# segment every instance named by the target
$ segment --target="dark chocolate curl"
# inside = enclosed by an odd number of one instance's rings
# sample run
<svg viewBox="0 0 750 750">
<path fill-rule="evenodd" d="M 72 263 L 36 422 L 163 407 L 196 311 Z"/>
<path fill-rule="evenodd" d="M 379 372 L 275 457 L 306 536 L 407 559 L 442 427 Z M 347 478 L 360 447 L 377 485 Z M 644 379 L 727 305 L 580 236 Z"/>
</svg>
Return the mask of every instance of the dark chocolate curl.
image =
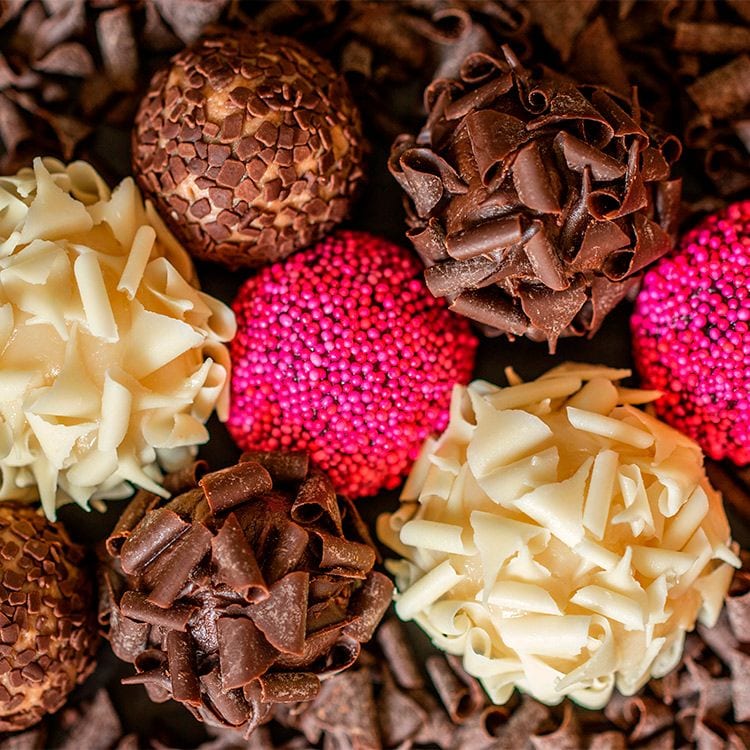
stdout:
<svg viewBox="0 0 750 750">
<path fill-rule="evenodd" d="M 106 548 L 108 553 L 113 556 L 119 553 L 135 527 L 140 523 L 144 516 L 160 502 L 160 497 L 145 490 L 139 490 L 128 505 L 116 524 L 106 541 Z"/>
<path fill-rule="evenodd" d="M 741 55 L 725 65 L 698 79 L 687 88 L 688 93 L 700 110 L 705 113 L 717 118 L 728 117 L 743 110 L 750 102 L 750 58 L 746 55 Z"/>
<path fill-rule="evenodd" d="M 487 109 L 483 109 L 467 115 L 464 121 L 478 170 L 484 185 L 489 185 L 498 170 L 509 155 L 530 139 L 522 120 L 507 114 Z"/>
<path fill-rule="evenodd" d="M 579 723 L 573 712 L 571 704 L 566 701 L 563 719 L 560 725 L 552 732 L 544 734 L 536 733 L 529 738 L 534 750 L 576 750 L 583 746 L 583 738 Z"/>
<path fill-rule="evenodd" d="M 510 336 L 525 335 L 528 325 L 526 318 L 521 314 L 510 300 L 498 290 L 488 289 L 462 292 L 451 305 L 451 309 Z"/>
<path fill-rule="evenodd" d="M 317 676 L 309 673 L 299 672 L 295 673 L 279 673 L 266 675 L 259 678 L 261 693 L 261 700 L 267 703 L 287 703 L 306 702 L 315 698 L 319 691 L 321 683 Z"/>
<path fill-rule="evenodd" d="M 252 710 L 247 704 L 240 690 L 224 691 L 222 686 L 218 668 L 205 675 L 201 676 L 200 680 L 214 709 L 229 725 L 240 726 L 249 720 L 252 715 Z"/>
<path fill-rule="evenodd" d="M 216 578 L 233 590 L 244 595 L 250 602 L 258 602 L 268 597 L 268 590 L 258 565 L 254 554 L 234 513 L 230 513 L 218 533 L 211 539 L 212 561 L 216 568 Z"/>
<path fill-rule="evenodd" d="M 556 291 L 560 291 L 569 287 L 570 283 L 564 272 L 563 266 L 558 254 L 548 238 L 544 225 L 537 223 L 537 230 L 525 245 L 525 252 L 537 277 L 549 288 Z"/>
<path fill-rule="evenodd" d="M 449 255 L 456 260 L 464 260 L 471 259 L 477 256 L 506 248 L 519 242 L 522 236 L 522 229 L 519 216 L 486 222 L 464 230 L 459 233 L 446 236 L 446 248 Z"/>
<path fill-rule="evenodd" d="M 169 671 L 172 689 L 172 696 L 178 701 L 197 706 L 201 704 L 200 693 L 200 686 L 197 674 L 195 648 L 189 634 L 172 629 L 167 636 L 167 651 Z"/>
<path fill-rule="evenodd" d="M 148 597 L 149 601 L 161 607 L 169 607 L 178 596 L 186 584 L 192 571 L 208 552 L 210 548 L 212 537 L 211 532 L 200 523 L 195 523 L 180 539 L 159 562 L 158 572 L 153 577 L 153 587 Z"/>
<path fill-rule="evenodd" d="M 274 485 L 269 473 L 259 462 L 246 461 L 235 465 L 206 475 L 198 483 L 203 490 L 213 513 L 219 513 L 227 510 L 255 496 L 264 494 L 270 491 Z"/>
<path fill-rule="evenodd" d="M 308 473 L 309 465 L 309 459 L 307 453 L 303 451 L 290 451 L 286 452 L 268 451 L 247 451 L 240 456 L 240 462 L 251 461 L 257 462 L 267 470 L 274 481 L 283 482 L 298 482 L 304 480 Z"/>
<path fill-rule="evenodd" d="M 426 662 L 427 671 L 442 701 L 452 720 L 459 724 L 463 723 L 483 705 L 484 701 L 478 684 L 474 681 L 471 689 L 468 685 L 461 681 L 443 657 L 432 656 L 428 658 Z M 479 688 L 479 694 L 475 689 Z"/>
<path fill-rule="evenodd" d="M 600 150 L 585 143 L 567 133 L 563 132 L 556 137 L 555 143 L 561 150 L 570 169 L 576 172 L 582 173 L 585 167 L 589 167 L 593 178 L 599 181 L 611 181 L 623 176 L 626 171 L 626 167 L 615 159 L 609 156 Z"/>
<path fill-rule="evenodd" d="M 202 460 L 198 460 L 165 477 L 163 483 L 164 488 L 172 494 L 181 493 L 189 489 L 196 488 L 200 479 L 208 470 L 208 464 Z"/>
<path fill-rule="evenodd" d="M 122 546 L 120 554 L 120 562 L 125 573 L 132 574 L 137 574 L 156 556 L 162 552 L 190 527 L 177 514 L 164 508 L 158 508 L 145 516 L 131 533 Z"/>
<path fill-rule="evenodd" d="M 368 545 L 350 541 L 319 531 L 314 532 L 321 542 L 320 566 L 324 569 L 334 568 L 356 572 L 364 574 L 373 568 L 375 561 L 375 551 Z"/>
<path fill-rule="evenodd" d="M 558 187 L 556 183 L 559 178 L 551 164 L 545 163 L 539 151 L 539 146 L 535 141 L 519 150 L 512 168 L 514 186 L 520 200 L 528 208 L 534 211 L 557 214 L 561 211 L 558 195 Z"/>
<path fill-rule="evenodd" d="M 356 590 L 349 603 L 349 610 L 356 618 L 352 624 L 347 626 L 343 632 L 361 642 L 368 642 L 372 637 L 376 628 L 392 601 L 394 586 L 388 577 L 376 571 L 371 571 L 364 584 Z"/>
<path fill-rule="evenodd" d="M 249 615 L 255 624 L 263 633 L 270 644 L 283 653 L 300 654 L 304 652 L 309 576 L 306 572 L 289 573 L 271 586 L 269 597 L 264 601 L 254 605 L 249 610 Z"/>
<path fill-rule="evenodd" d="M 273 663 L 278 655 L 278 651 L 271 645 L 251 620 L 245 617 L 221 617 L 216 623 L 219 649 L 219 659 L 222 684 L 224 691 L 243 687 L 264 674 Z"/>
<path fill-rule="evenodd" d="M 377 641 L 382 650 L 388 665 L 400 687 L 414 690 L 424 688 L 424 682 L 418 666 L 410 647 L 402 624 L 396 618 L 390 618 L 383 622 L 376 634 Z"/>
<path fill-rule="evenodd" d="M 324 517 L 330 522 L 338 534 L 343 534 L 341 522 L 341 517 L 334 487 L 327 475 L 318 471 L 312 471 L 300 486 L 298 493 L 291 510 L 291 517 L 299 523 L 309 523 L 317 521 Z"/>
<path fill-rule="evenodd" d="M 498 268 L 500 262 L 493 258 L 482 255 L 460 261 L 450 260 L 430 266 L 425 271 L 425 281 L 431 293 L 437 297 L 451 296 L 459 293 L 468 286 L 478 286 Z"/>
<path fill-rule="evenodd" d="M 111 612 L 109 623 L 108 638 L 112 649 L 116 656 L 124 661 L 132 663 L 138 654 L 142 652 L 147 646 L 151 624 L 144 622 L 139 622 L 124 615 L 118 607 L 114 607 Z"/>
<path fill-rule="evenodd" d="M 145 595 L 132 591 L 126 591 L 123 596 L 120 605 L 123 614 L 130 618 L 141 622 L 164 627 L 177 631 L 184 632 L 190 618 L 195 611 L 195 607 L 187 606 L 173 605 L 165 609 L 150 602 Z"/>
<path fill-rule="evenodd" d="M 546 340 L 551 352 L 561 336 L 593 335 L 616 299 L 623 299 L 638 282 L 647 266 L 670 249 L 678 215 L 680 183 L 669 176 L 682 148 L 678 141 L 659 129 L 641 107 L 635 90 L 629 91 L 613 27 L 587 12 L 578 33 L 584 39 L 602 44 L 602 51 L 578 51 L 578 43 L 565 48 L 571 65 L 586 73 L 586 86 L 542 66 L 527 69 L 507 45 L 498 56 L 486 52 L 468 56 L 455 77 L 433 82 L 425 97 L 427 120 L 417 138 L 401 135 L 393 146 L 390 170 L 404 187 L 401 167 L 413 152 L 423 162 L 445 163 L 466 188 L 459 195 L 432 170 L 433 181 L 421 196 L 413 184 L 406 186 L 409 236 L 426 267 L 425 279 L 432 294 L 450 298 L 453 310 L 475 320 L 488 335 L 525 336 L 537 341 Z M 595 70 L 608 49 L 617 59 L 607 63 L 609 70 Z M 543 34 L 551 31 L 546 25 L 559 11 L 544 13 Z M 602 280 L 620 283 L 624 288 L 619 294 Z"/>
<path fill-rule="evenodd" d="M 398 688 L 388 672 L 384 671 L 382 688 L 377 700 L 377 715 L 383 742 L 386 747 L 395 747 L 414 739 L 423 730 L 428 718 L 426 711 L 412 698 L 406 693 Z"/>
<path fill-rule="evenodd" d="M 328 680 L 321 685 L 319 700 L 314 705 L 316 719 L 320 726 L 333 732 L 343 732 L 357 747 L 368 748 L 376 748 L 380 746 L 376 717 L 375 705 L 370 677 L 366 669 L 340 675 L 334 680 Z"/>
</svg>

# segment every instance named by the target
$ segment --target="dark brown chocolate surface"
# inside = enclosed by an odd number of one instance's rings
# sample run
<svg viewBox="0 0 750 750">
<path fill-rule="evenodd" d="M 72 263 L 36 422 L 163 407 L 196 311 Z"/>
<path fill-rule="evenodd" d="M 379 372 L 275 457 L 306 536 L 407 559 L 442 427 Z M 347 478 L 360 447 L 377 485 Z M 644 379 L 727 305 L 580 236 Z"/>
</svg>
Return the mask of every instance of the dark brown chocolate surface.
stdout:
<svg viewBox="0 0 750 750">
<path fill-rule="evenodd" d="M 135 666 L 135 674 L 125 678 L 125 684 L 143 685 L 153 701 L 160 703 L 172 699 L 182 704 L 195 718 L 215 726 L 234 729 L 247 737 L 270 718 L 275 705 L 313 700 L 321 692 L 324 681 L 353 665 L 360 652 L 360 644 L 369 641 L 392 598 L 393 586 L 387 577 L 374 569 L 377 552 L 352 503 L 336 495 L 328 477 L 310 465 L 305 453 L 282 454 L 246 453 L 238 463 L 211 473 L 181 472 L 182 487 L 173 476 L 174 498 L 166 503 L 142 490 L 135 496 L 109 536 L 101 573 L 99 616 L 115 655 Z"/>
<path fill-rule="evenodd" d="M 427 120 L 418 135 L 398 137 L 388 166 L 409 199 L 407 211 L 408 236 L 426 266 L 425 279 L 433 295 L 449 298 L 453 310 L 476 321 L 487 334 L 547 340 L 552 353 L 560 336 L 594 335 L 611 309 L 636 291 L 644 269 L 671 248 L 679 216 L 681 180 L 671 178 L 671 166 L 681 153 L 680 141 L 659 130 L 640 105 L 635 92 L 628 102 L 597 86 L 584 87 L 546 68 L 525 68 L 507 45 L 502 56 L 474 53 L 465 58 L 456 77 L 435 79 L 426 92 Z"/>
</svg>

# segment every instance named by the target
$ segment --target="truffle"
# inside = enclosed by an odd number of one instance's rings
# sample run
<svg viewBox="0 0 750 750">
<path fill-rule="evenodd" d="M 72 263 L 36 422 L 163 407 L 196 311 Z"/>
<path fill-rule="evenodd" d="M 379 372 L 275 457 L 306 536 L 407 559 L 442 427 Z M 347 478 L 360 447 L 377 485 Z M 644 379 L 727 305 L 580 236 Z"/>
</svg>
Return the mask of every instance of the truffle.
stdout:
<svg viewBox="0 0 750 750">
<path fill-rule="evenodd" d="M 198 290 L 193 263 L 128 177 L 112 192 L 91 166 L 79 161 L 66 166 L 56 160 L 36 158 L 34 167 L 0 179 L 0 241 L 3 259 L 0 274 L 0 342 L 3 354 L 0 395 L 0 469 L 3 478 L 0 499 L 40 500 L 47 515 L 54 519 L 57 503 L 72 499 L 86 509 L 92 499 L 131 495 L 131 482 L 160 493 L 158 461 L 172 467 L 189 458 L 194 446 L 209 439 L 204 424 L 218 401 L 219 416 L 227 416 L 229 355 L 222 343 L 234 335 L 234 316 L 224 304 Z"/>
<path fill-rule="evenodd" d="M 750 463 L 750 298 L 748 294 L 747 270 L 750 265 L 750 200 L 733 204 L 719 213 L 712 215 L 683 237 L 676 251 L 662 260 L 647 274 L 632 317 L 633 347 L 636 366 L 646 387 L 659 389 L 665 395 L 653 405 L 659 416 L 698 442 L 709 456 L 717 460 L 727 458 L 738 464 Z"/>
<path fill-rule="evenodd" d="M 589 709 L 605 706 L 616 688 L 623 695 L 634 695 L 652 677 L 663 677 L 679 663 L 686 634 L 697 622 L 710 626 L 717 622 L 735 567 L 740 567 L 719 493 L 708 483 L 699 446 L 633 405 L 652 401 L 659 393 L 621 388 L 617 382 L 630 371 L 570 363 L 553 369 L 534 382 L 523 383 L 510 371 L 510 387 L 500 389 L 481 380 L 455 391 L 449 427 L 435 443 L 428 443 L 404 490 L 400 510 L 377 520 L 381 539 L 404 558 L 386 563 L 397 582 L 396 613 L 404 620 L 415 620 L 441 649 L 462 656 L 466 670 L 480 679 L 493 703 L 506 703 L 516 687 L 545 703 L 557 704 L 567 696 Z"/>
<path fill-rule="evenodd" d="M 547 340 L 552 352 L 560 336 L 595 334 L 609 310 L 635 289 L 645 267 L 670 249 L 672 232 L 679 207 L 680 181 L 670 179 L 671 165 L 680 155 L 680 142 L 658 130 L 638 104 L 635 92 L 629 103 L 597 86 L 582 86 L 543 67 L 526 70 L 506 46 L 504 60 L 481 53 L 467 56 L 456 79 L 436 79 L 426 91 L 427 122 L 417 137 L 401 136 L 393 146 L 389 168 L 408 196 L 408 236 L 426 265 L 425 277 L 432 294 L 451 300 L 452 309 L 477 321 L 487 333 Z"/>
<path fill-rule="evenodd" d="M 92 672 L 98 641 L 92 583 L 83 564 L 84 553 L 82 548 L 72 543 L 62 525 L 49 522 L 29 506 L 8 502 L 0 504 L 0 557 L 2 561 L 2 581 L 0 587 L 0 731 L 16 731 L 36 724 L 45 714 L 57 711 L 64 703 L 69 692 Z"/>
<path fill-rule="evenodd" d="M 346 216 L 362 174 L 363 145 L 359 115 L 342 78 L 316 53 L 293 40 L 264 33 L 220 30 L 208 35 L 174 57 L 170 66 L 155 76 L 137 114 L 133 138 L 133 165 L 139 184 L 153 200 L 173 230 L 195 257 L 222 263 L 230 267 L 255 266 L 284 257 L 322 237 Z"/>
<path fill-rule="evenodd" d="M 234 371 L 228 429 L 241 448 L 308 450 L 316 462 L 329 473 L 336 489 L 355 499 L 397 486 L 415 459 L 426 436 L 445 426 L 451 390 L 456 382 L 467 383 L 472 371 L 476 342 L 464 320 L 451 314 L 442 301 L 433 299 L 422 281 L 419 261 L 404 249 L 366 233 L 341 231 L 321 243 L 263 271 L 245 283 L 234 302 L 239 328 L 231 349 Z"/>
<path fill-rule="evenodd" d="M 154 701 L 178 700 L 198 719 L 218 726 L 235 727 L 248 735 L 269 717 L 274 704 L 310 700 L 318 694 L 322 680 L 352 665 L 390 603 L 393 584 L 373 567 L 377 557 L 366 527 L 352 504 L 336 494 L 327 476 L 309 463 L 306 453 L 246 453 L 237 465 L 204 475 L 200 466 L 166 480 L 177 496 L 165 505 L 157 496 L 141 491 L 130 504 L 107 541 L 110 565 L 104 567 L 100 615 L 116 656 L 135 665 L 137 674 L 124 682 L 144 685 Z"/>
</svg>

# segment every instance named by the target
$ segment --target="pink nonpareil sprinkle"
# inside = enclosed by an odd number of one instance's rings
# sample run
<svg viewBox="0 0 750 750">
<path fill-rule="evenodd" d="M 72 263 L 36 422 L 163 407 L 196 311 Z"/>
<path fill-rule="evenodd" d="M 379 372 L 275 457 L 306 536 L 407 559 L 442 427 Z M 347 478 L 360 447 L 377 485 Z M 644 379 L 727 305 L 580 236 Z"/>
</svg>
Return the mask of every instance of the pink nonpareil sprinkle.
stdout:
<svg viewBox="0 0 750 750">
<path fill-rule="evenodd" d="M 729 458 L 739 465 L 750 462 L 750 292 L 750 201 L 743 201 L 709 217 L 684 237 L 676 251 L 659 262 L 646 274 L 632 320 L 634 352 L 637 367 L 645 387 L 662 390 L 666 394 L 655 403 L 656 412 L 666 421 L 698 442 L 709 456 L 715 459 Z"/>
<path fill-rule="evenodd" d="M 234 303 L 239 329 L 231 348 L 233 367 L 229 431 L 242 449 L 305 449 L 331 477 L 338 491 L 355 498 L 397 486 L 416 458 L 426 437 L 445 428 L 453 384 L 469 382 L 477 343 L 466 321 L 450 313 L 444 303 L 431 296 L 422 278 L 422 265 L 405 249 L 365 233 L 342 231 L 284 261 L 268 267 L 244 284 Z"/>
</svg>

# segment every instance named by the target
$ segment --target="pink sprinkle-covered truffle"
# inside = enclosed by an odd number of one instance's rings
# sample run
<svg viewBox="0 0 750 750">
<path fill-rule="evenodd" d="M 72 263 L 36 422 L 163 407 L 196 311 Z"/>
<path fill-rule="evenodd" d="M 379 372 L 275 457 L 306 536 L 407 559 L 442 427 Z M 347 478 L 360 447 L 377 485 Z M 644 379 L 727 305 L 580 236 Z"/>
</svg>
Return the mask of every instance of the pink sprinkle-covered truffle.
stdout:
<svg viewBox="0 0 750 750">
<path fill-rule="evenodd" d="M 449 312 L 443 302 L 432 297 L 423 282 L 421 264 L 406 250 L 366 233 L 341 231 L 313 247 L 266 268 L 245 283 L 234 302 L 239 331 L 232 345 L 232 398 L 228 427 L 236 442 L 244 449 L 307 449 L 319 466 L 328 472 L 339 491 L 355 498 L 397 486 L 413 462 L 427 436 L 446 427 L 452 385 L 469 381 L 477 342 L 465 321 Z"/>
<path fill-rule="evenodd" d="M 661 389 L 666 395 L 655 403 L 661 417 L 701 444 L 705 452 L 714 459 L 729 458 L 740 465 L 750 461 L 750 295 L 750 201 L 743 201 L 707 218 L 683 238 L 677 251 L 660 262 L 646 274 L 632 320 L 635 359 L 645 387 Z"/>
</svg>

